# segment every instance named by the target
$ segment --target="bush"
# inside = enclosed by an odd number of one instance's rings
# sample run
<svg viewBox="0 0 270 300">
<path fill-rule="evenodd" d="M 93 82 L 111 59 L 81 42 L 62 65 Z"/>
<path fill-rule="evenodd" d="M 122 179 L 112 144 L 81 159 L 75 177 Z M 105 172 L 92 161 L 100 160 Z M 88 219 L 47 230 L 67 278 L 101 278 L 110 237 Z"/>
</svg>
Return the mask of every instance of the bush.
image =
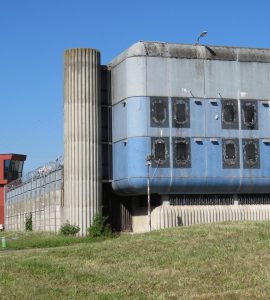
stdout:
<svg viewBox="0 0 270 300">
<path fill-rule="evenodd" d="M 97 213 L 94 218 L 92 224 L 88 230 L 88 232 L 89 236 L 93 238 L 98 237 L 111 237 L 112 235 L 112 231 L 109 225 L 110 224 L 106 224 L 106 220 L 109 218 L 104 216 L 100 213 Z"/>
<path fill-rule="evenodd" d="M 68 221 L 62 225 L 60 229 L 60 233 L 64 235 L 76 235 L 80 230 L 79 226 L 73 225 L 71 225 Z"/>
<path fill-rule="evenodd" d="M 28 231 L 32 231 L 32 213 L 28 214 L 27 214 L 25 218 L 25 230 Z"/>
</svg>

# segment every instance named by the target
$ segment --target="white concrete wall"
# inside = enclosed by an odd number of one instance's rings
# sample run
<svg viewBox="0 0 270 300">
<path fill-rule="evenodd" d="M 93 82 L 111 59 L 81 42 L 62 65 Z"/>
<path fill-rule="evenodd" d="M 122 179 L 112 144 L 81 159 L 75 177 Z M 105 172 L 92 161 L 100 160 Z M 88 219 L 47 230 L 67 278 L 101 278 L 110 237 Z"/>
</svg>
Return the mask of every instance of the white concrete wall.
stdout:
<svg viewBox="0 0 270 300">
<path fill-rule="evenodd" d="M 33 231 L 41 231 L 58 232 L 60 228 L 61 224 L 65 222 L 64 217 L 63 194 L 62 190 L 57 190 L 45 194 L 35 198 L 32 198 L 14 202 L 7 202 L 5 212 L 5 229 L 9 231 L 25 231 L 25 221 L 27 215 L 32 214 L 32 221 Z"/>
<path fill-rule="evenodd" d="M 63 177 L 63 169 L 58 169 L 47 174 L 35 177 L 19 184 L 16 182 L 12 183 L 7 187 L 5 195 L 5 229 L 12 231 L 21 231 L 25 230 L 25 225 L 26 217 L 32 214 L 32 226 L 34 231 L 43 231 L 58 232 L 61 226 L 66 220 L 64 213 Z"/>
<path fill-rule="evenodd" d="M 64 60 L 64 141 L 64 173 L 66 217 L 71 224 L 78 225 L 81 229 L 79 234 L 86 235 L 95 215 L 100 209 L 102 193 L 101 178 L 101 134 L 100 111 L 101 107 L 100 92 L 100 52 L 94 49 L 77 49 L 66 50 Z"/>
<path fill-rule="evenodd" d="M 218 205 L 196 206 L 181 206 L 161 205 L 161 206 L 154 208 L 151 213 L 151 218 L 152 230 L 156 230 L 181 226 L 189 226 L 195 224 L 204 224 L 228 221 L 261 221 L 270 220 L 270 205 Z M 133 231 L 137 233 L 142 232 L 148 232 L 148 222 L 147 211 L 141 209 L 133 214 Z"/>
</svg>

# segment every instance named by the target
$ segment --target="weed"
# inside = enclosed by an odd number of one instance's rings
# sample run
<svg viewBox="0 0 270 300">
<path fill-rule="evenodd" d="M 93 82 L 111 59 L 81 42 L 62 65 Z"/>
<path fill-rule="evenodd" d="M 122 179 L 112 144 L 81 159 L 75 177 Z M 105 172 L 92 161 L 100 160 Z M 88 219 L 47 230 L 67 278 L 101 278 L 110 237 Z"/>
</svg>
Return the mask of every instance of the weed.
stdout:
<svg viewBox="0 0 270 300">
<path fill-rule="evenodd" d="M 60 233 L 64 235 L 73 235 L 73 236 L 77 234 L 80 230 L 79 226 L 73 225 L 71 225 L 68 221 L 62 225 L 60 229 Z"/>
<path fill-rule="evenodd" d="M 106 224 L 108 217 L 103 216 L 101 213 L 97 213 L 94 218 L 92 224 L 88 230 L 88 233 L 91 238 L 102 237 L 111 237 L 112 235 L 112 231 L 109 225 L 110 224 Z"/>
<path fill-rule="evenodd" d="M 25 220 L 25 230 L 28 231 L 32 231 L 32 213 L 30 213 L 26 215 Z"/>
</svg>

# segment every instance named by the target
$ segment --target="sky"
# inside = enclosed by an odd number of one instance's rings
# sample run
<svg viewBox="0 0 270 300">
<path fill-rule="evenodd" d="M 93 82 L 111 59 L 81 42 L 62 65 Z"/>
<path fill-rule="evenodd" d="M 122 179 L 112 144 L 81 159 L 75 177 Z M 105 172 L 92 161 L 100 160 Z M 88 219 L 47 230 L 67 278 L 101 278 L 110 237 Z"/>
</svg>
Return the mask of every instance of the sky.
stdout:
<svg viewBox="0 0 270 300">
<path fill-rule="evenodd" d="M 63 54 L 65 49 L 85 47 L 96 48 L 101 51 L 101 64 L 106 64 L 135 42 L 142 40 L 194 44 L 199 34 L 205 30 L 209 33 L 201 40 L 201 44 L 251 47 L 262 48 L 270 48 L 270 0 L 252 0 L 219 0 L 195 0 L 191 1 L 173 0 L 136 0 L 132 1 L 124 0 L 0 0 L 0 130 L 0 153 L 18 153 L 27 155 L 27 160 L 25 164 L 24 173 L 32 170 L 63 155 Z"/>
</svg>

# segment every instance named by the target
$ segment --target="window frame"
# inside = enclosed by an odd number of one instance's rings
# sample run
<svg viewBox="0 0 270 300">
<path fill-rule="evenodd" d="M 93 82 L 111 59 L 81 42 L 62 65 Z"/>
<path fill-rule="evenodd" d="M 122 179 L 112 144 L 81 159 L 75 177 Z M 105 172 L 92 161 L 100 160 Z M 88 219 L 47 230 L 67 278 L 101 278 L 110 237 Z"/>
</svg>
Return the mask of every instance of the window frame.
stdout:
<svg viewBox="0 0 270 300">
<path fill-rule="evenodd" d="M 234 99 L 221 99 L 221 117 L 222 129 L 239 129 L 239 120 L 238 105 L 238 101 Z M 234 121 L 230 122 L 226 120 L 225 119 L 225 106 L 227 106 L 229 105 L 233 106 L 235 114 L 235 118 Z"/>
<path fill-rule="evenodd" d="M 176 168 L 191 168 L 191 149 L 190 138 L 188 138 L 174 137 L 173 139 L 172 137 L 173 151 L 173 167 Z M 176 156 L 177 154 L 177 149 L 176 151 L 177 144 L 179 144 L 182 143 L 186 144 L 187 148 L 187 156 L 188 156 L 186 160 L 178 160 Z"/>
<path fill-rule="evenodd" d="M 172 112 L 172 127 L 175 128 L 190 128 L 190 102 L 189 98 L 183 98 L 173 97 L 171 98 Z M 177 120 L 176 113 L 177 115 L 176 106 L 178 104 L 184 104 L 185 106 L 185 121 L 182 122 Z"/>
<path fill-rule="evenodd" d="M 258 124 L 258 101 L 254 100 L 241 100 L 241 129 L 246 130 L 258 130 L 259 125 Z M 254 122 L 252 125 L 248 125 L 246 121 L 245 108 L 245 107 L 252 106 L 254 107 Z"/>
<path fill-rule="evenodd" d="M 243 162 L 243 168 L 246 169 L 259 169 L 260 167 L 260 148 L 259 139 L 244 139 L 242 140 Z M 249 145 L 251 145 L 252 143 L 255 147 L 255 155 L 257 158 L 255 162 L 253 163 L 252 164 L 249 159 L 249 161 L 247 161 L 246 156 L 246 150 L 245 148 Z"/>
<path fill-rule="evenodd" d="M 150 97 L 150 125 L 151 127 L 164 128 L 168 128 L 169 126 L 169 99 L 165 97 Z M 162 103 L 164 106 L 164 117 L 165 115 L 164 121 L 159 121 L 154 119 L 156 119 L 155 112 L 155 104 L 158 103 Z"/>
<path fill-rule="evenodd" d="M 151 151 L 153 158 L 152 163 L 152 167 L 167 168 L 171 167 L 170 166 L 170 150 L 169 137 L 152 137 L 151 140 Z M 164 151 L 165 152 L 164 154 L 165 160 L 159 160 L 155 159 L 155 145 L 159 143 L 164 143 L 165 146 Z"/>
<path fill-rule="evenodd" d="M 226 138 L 222 139 L 222 165 L 224 169 L 236 169 L 240 168 L 240 162 L 239 143 L 239 139 L 235 138 L 230 139 Z M 226 146 L 230 144 L 233 144 L 235 149 L 235 157 L 234 159 L 226 157 L 227 155 L 226 156 L 227 151 L 226 150 Z"/>
</svg>

